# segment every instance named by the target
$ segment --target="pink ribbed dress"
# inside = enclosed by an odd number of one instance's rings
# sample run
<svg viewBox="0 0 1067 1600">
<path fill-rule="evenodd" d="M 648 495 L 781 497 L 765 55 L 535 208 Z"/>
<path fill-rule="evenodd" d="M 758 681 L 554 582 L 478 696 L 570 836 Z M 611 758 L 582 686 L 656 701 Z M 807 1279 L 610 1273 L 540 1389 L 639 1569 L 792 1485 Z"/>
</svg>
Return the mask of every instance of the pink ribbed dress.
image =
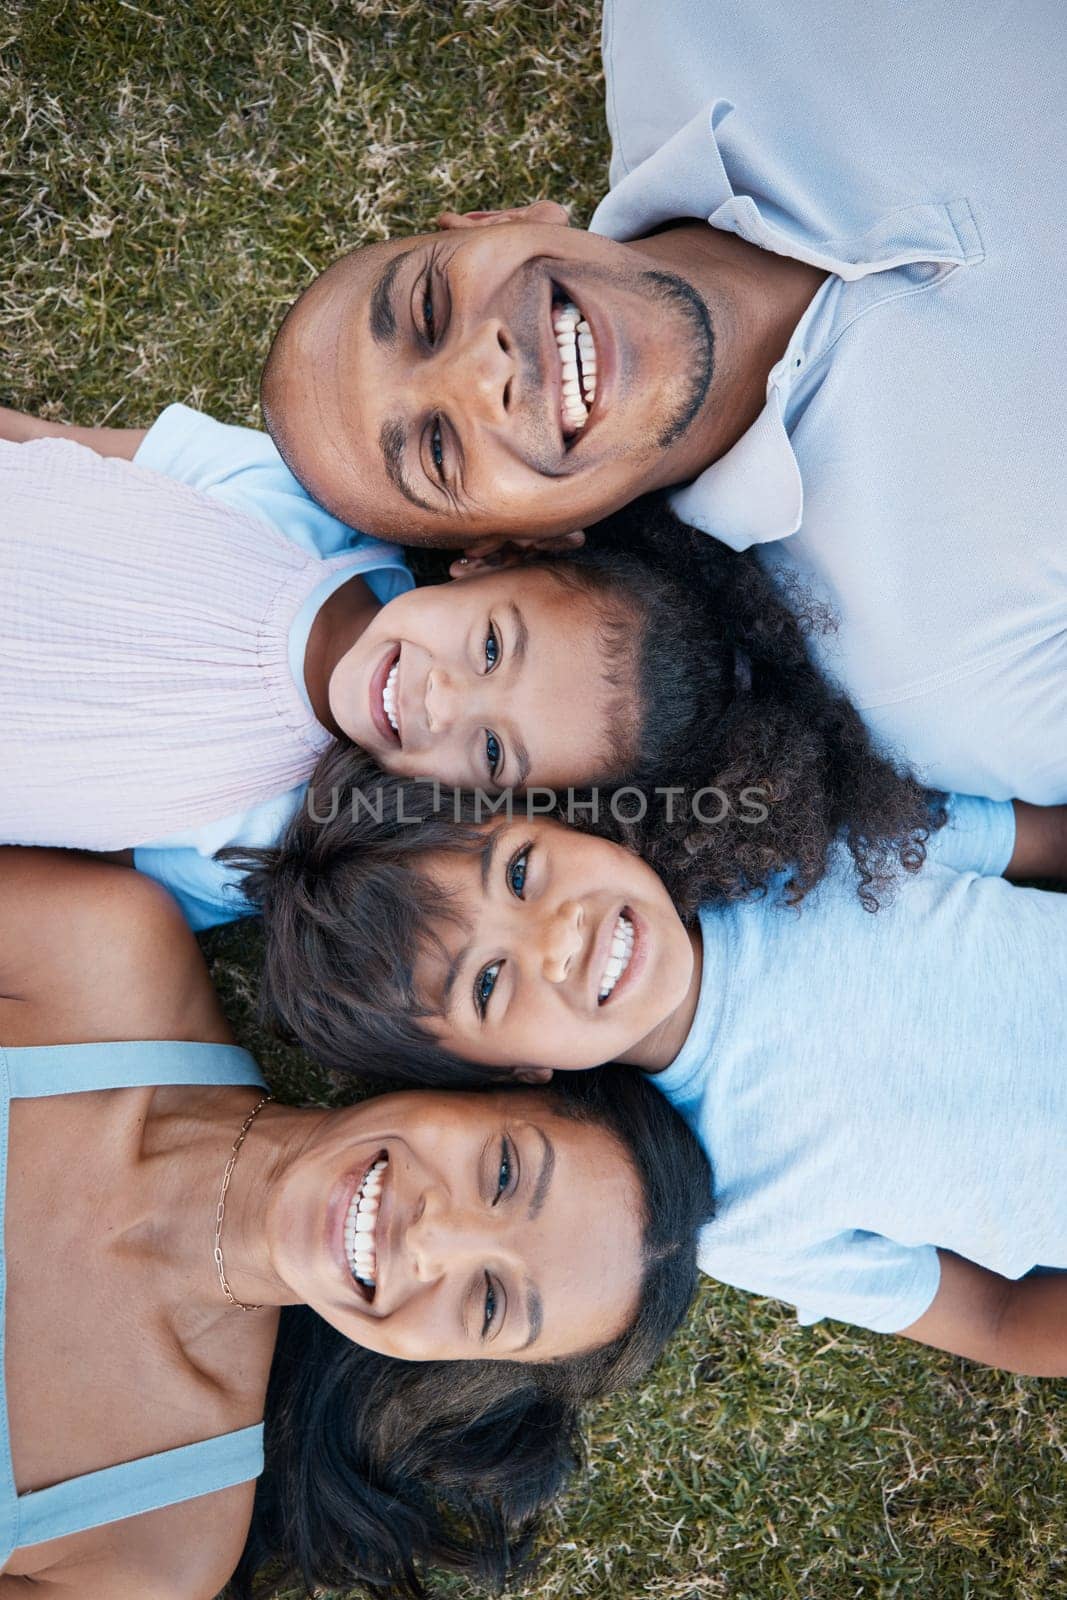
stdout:
<svg viewBox="0 0 1067 1600">
<path fill-rule="evenodd" d="M 293 545 L 271 527 L 170 479 L 62 440 L 0 447 L 0 842 L 124 849 L 276 796 L 306 778 L 329 736 L 314 718 L 292 677 L 287 655 L 289 627 L 305 598 L 347 559 L 321 561 Z"/>
</svg>

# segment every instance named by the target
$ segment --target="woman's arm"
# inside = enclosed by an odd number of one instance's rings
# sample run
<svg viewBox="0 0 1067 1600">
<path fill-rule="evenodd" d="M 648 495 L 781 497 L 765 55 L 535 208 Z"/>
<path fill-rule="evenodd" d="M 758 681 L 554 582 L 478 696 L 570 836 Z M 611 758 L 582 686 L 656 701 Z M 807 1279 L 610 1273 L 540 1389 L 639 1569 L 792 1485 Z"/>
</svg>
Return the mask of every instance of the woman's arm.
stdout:
<svg viewBox="0 0 1067 1600">
<path fill-rule="evenodd" d="M 929 1311 L 902 1332 L 906 1337 L 996 1368 L 1038 1377 L 1067 1377 L 1067 1272 L 1009 1280 L 950 1253 L 939 1251 L 942 1281 Z"/>
<path fill-rule="evenodd" d="M 0 440 L 19 443 L 42 438 L 60 438 L 72 440 L 85 446 L 104 456 L 111 456 L 131 460 L 145 437 L 147 430 L 139 429 L 100 427 L 85 427 L 47 422 L 5 407 L 0 407 Z"/>
<path fill-rule="evenodd" d="M 11 1046 L 134 1039 L 164 1039 L 230 1042 L 231 1036 L 195 940 L 174 900 L 158 884 L 121 866 L 66 851 L 6 847 L 0 850 L 0 1040 Z"/>
<path fill-rule="evenodd" d="M 1038 806 L 1016 799 L 1013 803 L 1016 829 L 1015 849 L 1003 876 L 1013 881 L 1052 878 L 1067 880 L 1067 805 Z"/>
</svg>

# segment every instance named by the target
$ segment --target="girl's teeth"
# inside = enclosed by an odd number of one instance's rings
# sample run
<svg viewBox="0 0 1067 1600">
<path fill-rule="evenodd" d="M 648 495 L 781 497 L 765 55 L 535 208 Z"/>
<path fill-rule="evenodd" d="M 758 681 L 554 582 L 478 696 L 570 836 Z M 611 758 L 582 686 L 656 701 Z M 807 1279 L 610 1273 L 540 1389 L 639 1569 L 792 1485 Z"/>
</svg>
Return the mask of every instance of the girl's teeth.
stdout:
<svg viewBox="0 0 1067 1600">
<path fill-rule="evenodd" d="M 398 659 L 392 667 L 388 676 L 382 693 L 383 707 L 387 718 L 394 732 L 398 732 L 398 724 L 396 716 L 396 694 L 395 687 L 399 664 Z"/>
<path fill-rule="evenodd" d="M 602 1002 L 610 995 L 629 963 L 633 951 L 634 937 L 632 924 L 624 914 L 620 914 L 613 937 L 611 951 L 604 970 L 598 995 L 598 999 Z"/>
</svg>

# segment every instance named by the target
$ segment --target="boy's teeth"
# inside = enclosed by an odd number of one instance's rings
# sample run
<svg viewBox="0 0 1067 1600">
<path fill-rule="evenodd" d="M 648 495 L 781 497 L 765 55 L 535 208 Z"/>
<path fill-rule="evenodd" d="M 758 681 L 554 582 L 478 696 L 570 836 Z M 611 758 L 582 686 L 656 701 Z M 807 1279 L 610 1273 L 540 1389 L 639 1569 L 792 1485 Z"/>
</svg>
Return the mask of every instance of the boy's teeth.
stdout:
<svg viewBox="0 0 1067 1600">
<path fill-rule="evenodd" d="M 398 732 L 398 724 L 396 716 L 396 700 L 395 687 L 398 671 L 399 661 L 397 660 L 391 669 L 382 692 L 383 707 L 386 716 L 394 732 Z"/>
<path fill-rule="evenodd" d="M 609 997 L 620 978 L 627 968 L 632 955 L 634 944 L 634 933 L 632 923 L 625 913 L 620 913 L 614 931 L 611 950 L 602 975 L 598 996 L 600 1003 Z"/>
<path fill-rule="evenodd" d="M 584 426 L 596 396 L 597 368 L 595 344 L 589 326 L 571 302 L 553 308 L 552 321 L 560 357 L 562 380 L 561 415 L 564 429 L 571 437 Z"/>
<path fill-rule="evenodd" d="M 351 1202 L 345 1219 L 344 1238 L 346 1253 L 352 1274 L 369 1288 L 375 1288 L 377 1263 L 376 1228 L 380 1204 L 379 1199 L 388 1158 L 381 1158 L 373 1166 Z"/>
</svg>

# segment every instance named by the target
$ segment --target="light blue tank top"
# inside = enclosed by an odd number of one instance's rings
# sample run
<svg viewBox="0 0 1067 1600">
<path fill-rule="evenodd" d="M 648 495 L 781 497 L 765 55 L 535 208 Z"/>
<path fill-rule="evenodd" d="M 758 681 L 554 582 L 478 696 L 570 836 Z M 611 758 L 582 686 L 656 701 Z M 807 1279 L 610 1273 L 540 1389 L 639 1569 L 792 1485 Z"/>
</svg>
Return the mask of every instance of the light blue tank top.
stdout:
<svg viewBox="0 0 1067 1600">
<path fill-rule="evenodd" d="M 4 1375 L 6 1294 L 4 1252 L 0 1248 L 0 1571 L 14 1550 L 225 1489 L 257 1477 L 263 1469 L 263 1424 L 86 1474 L 36 1492 L 17 1495 L 12 1465 Z M 6 1184 L 10 1101 L 108 1089 L 177 1084 L 264 1086 L 252 1057 L 237 1047 L 204 1043 L 154 1041 L 0 1049 L 0 1239 L 2 1235 Z"/>
</svg>

